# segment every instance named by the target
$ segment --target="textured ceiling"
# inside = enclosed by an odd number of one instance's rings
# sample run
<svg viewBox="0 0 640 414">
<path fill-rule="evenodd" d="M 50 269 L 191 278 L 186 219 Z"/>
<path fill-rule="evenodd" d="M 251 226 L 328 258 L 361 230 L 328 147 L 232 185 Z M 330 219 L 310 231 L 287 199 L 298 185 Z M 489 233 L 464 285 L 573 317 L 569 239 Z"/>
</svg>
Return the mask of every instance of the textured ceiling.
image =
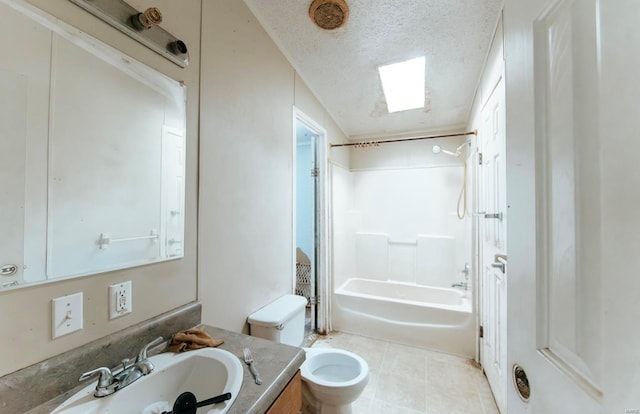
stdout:
<svg viewBox="0 0 640 414">
<path fill-rule="evenodd" d="M 350 8 L 349 19 L 344 27 L 331 31 L 325 31 L 314 25 L 307 14 L 311 0 L 244 0 L 248 6 L 347 135 L 352 138 L 372 136 L 386 136 L 414 132 L 462 128 L 466 123 L 483 64 L 502 5 L 502 0 L 346 0 Z M 378 66 L 426 55 L 426 108 L 388 114 L 377 70 Z"/>
</svg>

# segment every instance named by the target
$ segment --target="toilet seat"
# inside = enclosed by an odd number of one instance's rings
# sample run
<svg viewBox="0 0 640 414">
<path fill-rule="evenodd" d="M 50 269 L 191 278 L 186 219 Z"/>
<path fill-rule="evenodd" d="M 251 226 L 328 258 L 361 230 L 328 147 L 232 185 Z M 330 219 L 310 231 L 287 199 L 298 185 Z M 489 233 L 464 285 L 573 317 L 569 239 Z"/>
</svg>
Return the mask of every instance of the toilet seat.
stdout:
<svg viewBox="0 0 640 414">
<path fill-rule="evenodd" d="M 300 368 L 300 373 L 302 377 L 302 389 L 303 413 L 324 414 L 352 414 L 351 405 L 360 395 L 369 381 L 369 366 L 364 359 L 352 352 L 333 348 L 306 349 L 307 358 Z"/>
<path fill-rule="evenodd" d="M 300 368 L 302 378 L 312 383 L 329 388 L 334 388 L 349 387 L 361 383 L 368 375 L 369 370 L 366 361 L 359 356 L 351 352 L 339 349 L 328 348 L 326 349 L 307 349 L 307 359 Z"/>
<path fill-rule="evenodd" d="M 360 356 L 348 351 L 331 348 L 317 348 L 315 349 L 305 349 L 307 358 L 300 368 L 303 386 L 303 413 L 324 414 L 352 414 L 351 405 L 361 394 L 369 381 L 369 371 L 368 364 Z"/>
</svg>

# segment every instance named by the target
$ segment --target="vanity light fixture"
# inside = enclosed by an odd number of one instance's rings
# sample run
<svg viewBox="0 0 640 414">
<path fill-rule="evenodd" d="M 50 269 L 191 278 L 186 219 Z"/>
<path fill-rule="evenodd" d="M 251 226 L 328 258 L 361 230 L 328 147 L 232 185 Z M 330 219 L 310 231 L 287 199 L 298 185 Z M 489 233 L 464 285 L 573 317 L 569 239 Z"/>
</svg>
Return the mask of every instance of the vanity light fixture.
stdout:
<svg viewBox="0 0 640 414">
<path fill-rule="evenodd" d="M 105 22 L 164 57 L 183 68 L 188 66 L 189 60 L 188 50 L 185 42 L 176 37 L 159 26 L 162 21 L 162 13 L 158 8 L 152 7 L 140 12 L 123 0 L 69 0 Z"/>
</svg>

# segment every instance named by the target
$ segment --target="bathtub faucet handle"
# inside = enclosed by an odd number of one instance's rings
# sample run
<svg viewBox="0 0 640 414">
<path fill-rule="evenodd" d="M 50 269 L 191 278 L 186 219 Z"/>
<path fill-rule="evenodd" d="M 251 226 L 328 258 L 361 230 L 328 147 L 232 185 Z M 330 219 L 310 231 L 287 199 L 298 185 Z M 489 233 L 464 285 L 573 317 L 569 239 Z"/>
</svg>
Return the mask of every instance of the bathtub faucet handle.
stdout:
<svg viewBox="0 0 640 414">
<path fill-rule="evenodd" d="M 469 282 L 469 279 L 471 268 L 469 263 L 465 263 L 463 270 L 461 270 L 461 273 L 463 273 L 465 278 L 465 283 L 464 281 L 465 286 L 465 290 L 467 290 Z"/>
</svg>

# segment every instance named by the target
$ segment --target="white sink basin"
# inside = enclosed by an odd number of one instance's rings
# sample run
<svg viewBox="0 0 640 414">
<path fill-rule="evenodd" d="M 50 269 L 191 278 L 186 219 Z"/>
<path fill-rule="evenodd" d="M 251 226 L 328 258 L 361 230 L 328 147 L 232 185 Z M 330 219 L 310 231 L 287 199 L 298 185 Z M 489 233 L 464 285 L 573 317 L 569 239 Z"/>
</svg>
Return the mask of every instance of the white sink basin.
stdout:
<svg viewBox="0 0 640 414">
<path fill-rule="evenodd" d="M 145 408 L 159 401 L 167 401 L 171 407 L 180 393 L 187 391 L 193 392 L 199 401 L 228 392 L 232 393 L 232 398 L 224 402 L 198 409 L 198 414 L 226 413 L 239 393 L 243 378 L 243 367 L 237 356 L 225 350 L 210 348 L 205 348 L 178 354 L 164 353 L 148 358 L 156 366 L 152 373 L 141 378 L 132 384 L 106 397 L 98 398 L 93 396 L 97 381 L 93 381 L 54 410 L 53 413 L 67 414 L 116 413 L 121 414 L 142 413 Z"/>
</svg>

